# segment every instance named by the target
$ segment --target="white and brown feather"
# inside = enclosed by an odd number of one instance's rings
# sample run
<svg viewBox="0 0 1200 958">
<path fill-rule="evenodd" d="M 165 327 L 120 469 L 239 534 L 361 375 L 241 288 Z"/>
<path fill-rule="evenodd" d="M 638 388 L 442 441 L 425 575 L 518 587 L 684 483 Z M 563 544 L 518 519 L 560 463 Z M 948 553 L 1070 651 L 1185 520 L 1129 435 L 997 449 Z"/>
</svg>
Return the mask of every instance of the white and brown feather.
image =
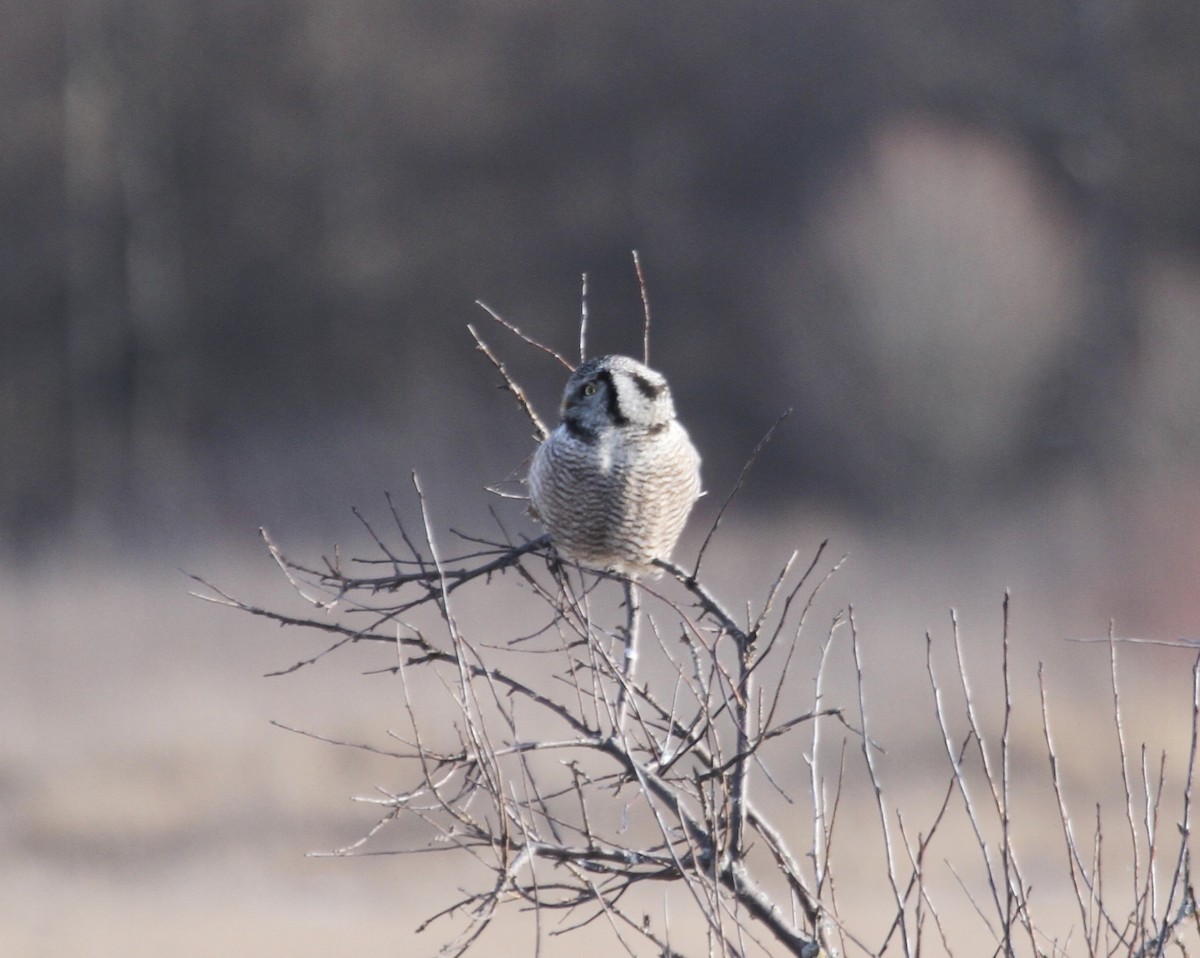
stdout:
<svg viewBox="0 0 1200 958">
<path fill-rule="evenodd" d="M 536 452 L 529 472 L 530 501 L 559 552 L 583 564 L 633 575 L 650 571 L 653 560 L 668 558 L 700 493 L 699 456 L 675 414 L 669 389 L 663 375 L 626 356 L 605 356 L 581 364 L 572 375 L 564 393 L 561 422 Z"/>
</svg>

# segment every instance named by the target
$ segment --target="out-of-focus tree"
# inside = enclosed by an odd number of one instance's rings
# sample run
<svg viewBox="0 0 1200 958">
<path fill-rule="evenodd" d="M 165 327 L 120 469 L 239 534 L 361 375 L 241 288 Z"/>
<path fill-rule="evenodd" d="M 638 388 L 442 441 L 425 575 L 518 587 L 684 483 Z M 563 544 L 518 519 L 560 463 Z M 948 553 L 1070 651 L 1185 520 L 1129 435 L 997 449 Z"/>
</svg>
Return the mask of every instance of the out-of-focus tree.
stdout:
<svg viewBox="0 0 1200 958">
<path fill-rule="evenodd" d="M 467 457 L 493 471 L 513 468 L 511 441 L 461 413 L 483 394 L 460 373 L 473 358 L 462 330 L 478 296 L 546 338 L 570 337 L 580 270 L 589 271 L 595 347 L 630 349 L 639 309 L 627 251 L 642 249 L 659 318 L 657 353 L 709 443 L 749 443 L 782 407 L 796 402 L 798 439 L 781 493 L 835 496 L 854 508 L 921 510 L 947 482 L 977 497 L 979 467 L 913 415 L 922 405 L 880 386 L 878 321 L 855 313 L 855 288 L 875 288 L 881 277 L 831 275 L 810 251 L 830 248 L 829 198 L 846 185 L 887 133 L 913 122 L 962 130 L 1022 163 L 1068 219 L 1067 244 L 1083 237 L 1072 333 L 1059 341 L 1023 403 L 1025 427 L 995 441 L 1005 484 L 1067 463 L 1107 470 L 1122 459 L 1144 314 L 1135 290 L 1147 259 L 1164 250 L 1193 250 L 1200 226 L 1198 97 L 1200 15 L 1185 2 L 1005 2 L 983 9 L 956 0 L 691 6 L 685 15 L 622 1 L 605 5 L 350 2 L 66 0 L 15 10 L 5 31 L 1 82 L 12 119 L 0 175 L 14 215 L 3 245 L 5 340 L 0 521 L 6 541 L 32 542 L 55 524 L 142 532 L 178 521 L 183 501 L 190 521 L 257 521 L 263 487 L 281 501 L 319 511 L 330 486 L 389 468 L 379 437 L 403 446 L 438 435 L 447 473 Z M 987 206 L 962 212 L 964 249 L 990 232 Z M 908 283 L 944 291 L 917 256 Z M 894 292 L 877 285 L 882 316 Z"/>
</svg>

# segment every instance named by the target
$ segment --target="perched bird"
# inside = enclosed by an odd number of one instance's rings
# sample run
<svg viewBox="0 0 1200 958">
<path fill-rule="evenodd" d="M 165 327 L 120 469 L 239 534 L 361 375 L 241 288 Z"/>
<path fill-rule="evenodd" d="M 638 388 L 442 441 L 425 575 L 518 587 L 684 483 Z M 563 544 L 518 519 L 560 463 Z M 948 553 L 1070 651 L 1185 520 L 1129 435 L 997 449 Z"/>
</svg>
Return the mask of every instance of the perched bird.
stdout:
<svg viewBox="0 0 1200 958">
<path fill-rule="evenodd" d="M 544 524 L 557 550 L 584 565 L 631 575 L 653 572 L 652 561 L 668 558 L 701 491 L 699 457 L 683 426 L 677 421 L 670 391 L 662 374 L 631 358 L 610 354 L 582 363 L 569 378 L 563 397 L 560 423 L 535 452 L 528 478 L 532 511 Z"/>
</svg>

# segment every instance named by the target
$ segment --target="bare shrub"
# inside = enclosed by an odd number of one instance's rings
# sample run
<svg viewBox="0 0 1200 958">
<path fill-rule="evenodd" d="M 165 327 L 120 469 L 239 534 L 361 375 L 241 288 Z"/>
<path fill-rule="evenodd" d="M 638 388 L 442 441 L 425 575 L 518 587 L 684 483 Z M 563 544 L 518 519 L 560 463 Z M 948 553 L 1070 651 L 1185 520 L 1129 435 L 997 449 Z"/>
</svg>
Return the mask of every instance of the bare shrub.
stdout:
<svg viewBox="0 0 1200 958">
<path fill-rule="evenodd" d="M 388 529 L 361 519 L 375 546 L 371 555 L 305 564 L 286 556 L 264 531 L 266 546 L 297 595 L 316 611 L 298 616 L 259 606 L 206 583 L 205 598 L 286 626 L 327 634 L 329 646 L 287 670 L 307 666 L 352 643 L 394 646 L 393 672 L 406 721 L 387 747 L 337 742 L 394 756 L 403 785 L 363 799 L 380 809 L 376 822 L 358 842 L 330 854 L 454 855 L 460 881 L 417 931 L 444 926 L 442 954 L 461 956 L 473 948 L 503 908 L 527 909 L 536 954 L 546 940 L 604 923 L 617 953 L 632 955 L 1067 954 L 1146 956 L 1194 952 L 1200 941 L 1188 853 L 1200 696 L 1200 657 L 1192 666 L 1190 743 L 1183 764 L 1127 742 L 1115 639 L 1109 638 L 1112 726 L 1094 733 L 1116 751 L 1124 803 L 1113 818 L 1096 803 L 1073 808 L 1045 677 L 1038 672 L 1042 773 L 1049 804 L 1019 805 L 1014 796 L 1013 734 L 1017 718 L 1010 663 L 1009 601 L 1004 602 L 1000 699 L 989 706 L 975 690 L 956 621 L 952 620 L 951 679 L 944 679 L 932 637 L 926 636 L 926 672 L 932 703 L 928 742 L 944 758 L 934 799 L 902 810 L 880 761 L 887 743 L 872 710 L 871 672 L 852 607 L 815 626 L 809 620 L 818 593 L 837 569 L 823 542 L 806 561 L 796 552 L 763 584 L 762 599 L 734 615 L 700 579 L 703 558 L 725 511 L 722 507 L 691 567 L 661 562 L 659 578 L 636 581 L 579 568 L 557 556 L 547 538 L 513 536 L 499 519 L 488 537 L 458 536 L 452 553 L 430 517 L 429 501 L 414 475 L 420 530 L 414 535 L 391 498 Z M 877 871 L 871 892 L 853 877 L 838 879 L 839 843 L 867 835 L 862 797 L 874 811 Z M 1044 844 L 1049 823 L 1063 849 L 1061 874 L 1033 882 L 1017 835 L 1031 832 Z M 858 700 L 847 706 L 827 702 L 826 675 L 835 654 L 849 660 Z M 1041 907 L 1058 892 L 1073 902 L 1073 915 Z M 817 663 L 807 675 L 795 675 L 805 657 Z M 520 389 L 504 378 L 539 427 Z"/>
</svg>

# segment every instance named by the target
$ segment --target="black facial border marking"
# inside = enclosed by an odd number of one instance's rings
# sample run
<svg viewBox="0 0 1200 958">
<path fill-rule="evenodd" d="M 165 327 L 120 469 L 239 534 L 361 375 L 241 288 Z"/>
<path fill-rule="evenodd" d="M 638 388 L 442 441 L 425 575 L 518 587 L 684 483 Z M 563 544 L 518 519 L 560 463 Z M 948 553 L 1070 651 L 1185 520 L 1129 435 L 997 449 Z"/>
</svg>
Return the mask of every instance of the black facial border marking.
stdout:
<svg viewBox="0 0 1200 958">
<path fill-rule="evenodd" d="M 587 445 L 592 445 L 596 443 L 598 437 L 595 431 L 585 426 L 574 418 L 568 417 L 563 420 L 563 424 L 570 435 Z"/>
<path fill-rule="evenodd" d="M 629 424 L 628 418 L 621 412 L 616 388 L 611 373 L 607 370 L 600 370 L 595 377 L 598 380 L 603 380 L 607 386 L 607 408 L 611 422 L 617 426 L 625 426 Z"/>
<path fill-rule="evenodd" d="M 654 383 L 638 373 L 634 373 L 630 375 L 635 384 L 644 397 L 648 399 L 657 399 L 662 393 L 665 388 L 665 384 L 661 383 Z"/>
</svg>

